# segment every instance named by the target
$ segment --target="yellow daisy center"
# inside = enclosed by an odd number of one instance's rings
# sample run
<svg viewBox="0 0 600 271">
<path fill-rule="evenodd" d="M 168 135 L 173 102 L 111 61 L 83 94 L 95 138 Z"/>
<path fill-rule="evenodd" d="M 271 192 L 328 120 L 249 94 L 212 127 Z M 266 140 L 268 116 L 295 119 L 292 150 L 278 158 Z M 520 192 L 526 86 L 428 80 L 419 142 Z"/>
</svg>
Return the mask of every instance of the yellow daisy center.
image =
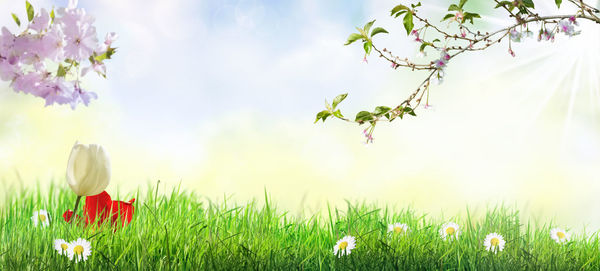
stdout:
<svg viewBox="0 0 600 271">
<path fill-rule="evenodd" d="M 344 250 L 347 248 L 348 244 L 348 242 L 344 241 L 339 244 L 339 249 Z"/>
<path fill-rule="evenodd" d="M 452 227 L 447 227 L 445 231 L 447 235 L 452 235 L 454 234 L 456 230 Z"/>
<path fill-rule="evenodd" d="M 566 237 L 565 233 L 561 232 L 557 232 L 557 235 L 559 239 L 564 239 Z"/>
<path fill-rule="evenodd" d="M 403 232 L 404 230 L 402 227 L 398 226 L 397 226 L 393 228 L 394 233 L 395 233 L 399 234 Z"/>
<path fill-rule="evenodd" d="M 64 243 L 59 246 L 61 247 L 63 251 L 67 249 L 68 247 L 68 245 Z"/>
<path fill-rule="evenodd" d="M 81 255 L 82 254 L 84 249 L 81 245 L 76 245 L 78 246 L 75 246 L 73 250 L 75 254 Z"/>
<path fill-rule="evenodd" d="M 39 219 L 41 222 L 45 222 L 46 220 L 46 216 L 42 214 L 39 214 Z"/>
<path fill-rule="evenodd" d="M 492 238 L 490 242 L 493 247 L 494 245 L 494 247 L 499 245 L 500 240 L 498 238 L 494 237 L 495 238 Z"/>
</svg>

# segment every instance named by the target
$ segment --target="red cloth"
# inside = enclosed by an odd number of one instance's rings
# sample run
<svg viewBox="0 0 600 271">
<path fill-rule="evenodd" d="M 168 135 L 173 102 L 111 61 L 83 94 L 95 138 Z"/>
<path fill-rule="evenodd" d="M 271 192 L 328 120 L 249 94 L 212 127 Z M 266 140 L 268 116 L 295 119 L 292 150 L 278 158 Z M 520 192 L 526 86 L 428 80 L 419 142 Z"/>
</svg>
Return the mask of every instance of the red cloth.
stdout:
<svg viewBox="0 0 600 271">
<path fill-rule="evenodd" d="M 135 199 L 131 199 L 129 202 L 117 201 L 112 201 L 110 196 L 106 191 L 94 196 L 87 196 L 85 203 L 84 210 L 85 226 L 96 223 L 99 226 L 106 222 L 109 217 L 112 226 L 116 226 L 117 222 L 121 221 L 121 226 L 126 226 L 131 222 L 134 212 L 134 205 Z M 74 211 L 68 210 L 62 215 L 66 222 L 70 222 Z M 79 225 L 82 219 L 80 216 L 76 215 L 75 219 Z"/>
</svg>

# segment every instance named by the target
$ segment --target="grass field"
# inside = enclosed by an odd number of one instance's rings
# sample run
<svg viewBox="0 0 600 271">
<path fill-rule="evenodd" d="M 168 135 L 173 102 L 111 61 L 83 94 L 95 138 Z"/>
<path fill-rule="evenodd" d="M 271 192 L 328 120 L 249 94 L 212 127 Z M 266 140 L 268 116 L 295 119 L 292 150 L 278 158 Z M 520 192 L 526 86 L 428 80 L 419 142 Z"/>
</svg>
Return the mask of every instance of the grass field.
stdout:
<svg viewBox="0 0 600 271">
<path fill-rule="evenodd" d="M 510 208 L 495 208 L 476 220 L 469 215 L 442 220 L 430 217 L 409 209 L 394 211 L 369 205 L 348 203 L 347 209 L 330 208 L 325 215 L 298 219 L 275 207 L 267 198 L 241 205 L 235 205 L 228 202 L 210 203 L 197 195 L 175 190 L 165 195 L 150 187 L 144 195 L 136 194 L 135 213 L 132 223 L 123 229 L 114 230 L 107 227 L 92 229 L 65 223 L 60 215 L 67 209 L 72 209 L 75 197 L 70 190 L 52 186 L 47 190 L 8 190 L 0 209 L 0 270 L 235 270 L 239 269 L 262 270 L 472 270 L 600 270 L 599 235 L 575 236 L 568 243 L 558 244 L 550 238 L 550 225 L 530 225 L 519 220 L 518 211 Z M 57 253 L 53 248 L 53 240 L 60 238 L 71 241 L 81 237 L 92 243 L 92 254 L 87 261 L 76 263 Z M 336 257 L 332 251 L 336 241 L 347 234 L 356 237 L 356 247 L 349 256 Z M 483 242 L 486 235 L 492 232 L 500 233 L 507 242 L 504 250 L 496 254 L 486 251 Z M 457 241 L 443 241 L 439 234 L 440 226 L 449 220 L 460 224 L 462 233 Z M 32 213 L 40 209 L 48 210 L 52 223 L 46 228 L 34 227 L 31 220 Z M 405 222 L 411 230 L 405 235 L 387 234 L 388 223 Z M 131 198 L 120 196 L 123 201 Z"/>
</svg>

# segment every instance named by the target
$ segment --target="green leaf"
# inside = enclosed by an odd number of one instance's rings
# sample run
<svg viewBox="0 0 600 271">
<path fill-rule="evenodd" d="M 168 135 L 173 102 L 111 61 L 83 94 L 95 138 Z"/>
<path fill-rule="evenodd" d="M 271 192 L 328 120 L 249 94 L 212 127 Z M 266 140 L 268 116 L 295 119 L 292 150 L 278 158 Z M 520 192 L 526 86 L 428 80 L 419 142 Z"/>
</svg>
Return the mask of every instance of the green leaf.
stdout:
<svg viewBox="0 0 600 271">
<path fill-rule="evenodd" d="M 461 0 L 459 4 L 459 8 L 462 9 L 464 5 L 465 5 L 468 0 Z"/>
<path fill-rule="evenodd" d="M 13 13 L 11 13 L 12 17 L 17 25 L 20 26 L 21 23 L 17 15 Z"/>
<path fill-rule="evenodd" d="M 396 12 L 395 18 L 397 18 L 402 15 L 408 12 L 407 10 L 403 10 L 401 11 L 397 13 Z"/>
<path fill-rule="evenodd" d="M 427 42 L 423 42 L 420 47 L 419 51 L 423 52 L 427 46 L 431 46 L 434 44 Z"/>
<path fill-rule="evenodd" d="M 366 55 L 369 55 L 372 49 L 372 42 L 370 41 L 368 41 L 364 43 L 363 46 Z"/>
<path fill-rule="evenodd" d="M 454 14 L 446 14 L 441 21 L 444 21 L 451 18 L 457 16 Z"/>
<path fill-rule="evenodd" d="M 364 29 L 363 27 L 365 33 L 369 33 L 370 30 L 375 21 L 374 19 L 373 21 L 371 21 L 366 24 L 365 23 Z"/>
<path fill-rule="evenodd" d="M 385 34 L 389 33 L 388 31 L 381 27 L 376 27 L 371 33 L 371 37 L 372 37 L 377 34 L 382 33 L 387 33 Z"/>
<path fill-rule="evenodd" d="M 55 13 L 54 8 L 53 8 L 50 13 L 50 17 L 52 21 L 53 22 L 55 18 Z"/>
<path fill-rule="evenodd" d="M 355 33 L 352 33 L 348 38 L 347 42 L 343 45 L 347 45 L 351 44 L 356 41 L 362 38 L 363 38 L 363 36 L 359 34 Z"/>
<path fill-rule="evenodd" d="M 439 42 L 440 42 L 440 40 L 436 38 L 436 39 L 433 40 L 432 43 Z"/>
<path fill-rule="evenodd" d="M 560 6 L 562 2 L 562 0 L 555 0 L 555 2 L 558 8 L 560 8 Z"/>
<path fill-rule="evenodd" d="M 334 116 L 340 118 L 344 118 L 344 117 L 340 111 L 339 109 L 334 112 L 333 113 Z"/>
<path fill-rule="evenodd" d="M 379 116 L 380 116 L 389 112 L 392 109 L 389 107 L 383 106 L 379 106 L 377 107 L 376 107 L 374 112 L 373 113 L 374 115 Z"/>
<path fill-rule="evenodd" d="M 523 4 L 527 7 L 531 8 L 535 8 L 533 0 L 523 0 Z"/>
<path fill-rule="evenodd" d="M 463 17 L 462 23 L 463 23 L 468 20 L 469 20 L 472 25 L 473 23 L 473 19 L 476 18 L 481 18 L 481 16 L 479 14 L 466 12 Z"/>
<path fill-rule="evenodd" d="M 412 12 L 407 12 L 403 20 L 403 23 L 408 35 L 410 35 L 410 34 L 414 27 L 413 20 L 413 16 Z"/>
<path fill-rule="evenodd" d="M 112 55 L 116 52 L 116 49 L 114 48 L 109 47 L 106 52 L 102 54 L 95 57 L 94 58 L 96 61 L 101 62 L 105 60 L 106 59 L 111 59 Z"/>
<path fill-rule="evenodd" d="M 512 1 L 501 1 L 494 7 L 497 8 L 508 5 L 511 7 L 515 7 L 514 6 Z"/>
<path fill-rule="evenodd" d="M 460 7 L 455 4 L 451 4 L 448 9 L 448 11 L 460 11 L 461 9 Z"/>
<path fill-rule="evenodd" d="M 26 9 L 29 23 L 30 22 L 33 20 L 34 16 L 34 9 L 30 2 L 28 1 L 26 1 Z"/>
<path fill-rule="evenodd" d="M 317 123 L 320 119 L 324 122 L 331 114 L 332 113 L 327 110 L 323 110 L 317 114 L 316 119 L 314 123 Z"/>
<path fill-rule="evenodd" d="M 371 112 L 365 111 L 360 111 L 356 116 L 355 121 L 360 123 L 362 124 L 363 122 L 373 120 L 374 117 L 373 116 Z"/>
<path fill-rule="evenodd" d="M 409 107 L 404 107 L 403 110 L 405 112 L 409 114 L 409 115 L 416 116 L 415 112 L 413 111 L 415 110 Z"/>
<path fill-rule="evenodd" d="M 59 65 L 56 76 L 59 77 L 65 77 L 67 72 L 64 66 L 61 65 L 63 64 L 59 64 Z"/>
<path fill-rule="evenodd" d="M 391 11 L 391 15 L 389 16 L 392 16 L 397 13 L 403 10 L 405 11 L 409 11 L 410 9 L 406 6 L 400 4 L 400 5 L 395 6 Z"/>
<path fill-rule="evenodd" d="M 343 101 L 347 96 L 348 95 L 346 92 L 345 94 L 341 94 L 335 97 L 332 104 L 332 108 L 335 109 L 336 109 L 337 105 Z"/>
</svg>

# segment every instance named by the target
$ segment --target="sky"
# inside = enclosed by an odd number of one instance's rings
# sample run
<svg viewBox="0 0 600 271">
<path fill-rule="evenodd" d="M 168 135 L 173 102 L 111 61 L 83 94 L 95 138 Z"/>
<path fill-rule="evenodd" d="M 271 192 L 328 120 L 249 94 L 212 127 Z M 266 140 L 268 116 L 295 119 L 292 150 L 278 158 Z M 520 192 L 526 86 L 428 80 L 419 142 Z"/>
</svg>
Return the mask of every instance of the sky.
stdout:
<svg viewBox="0 0 600 271">
<path fill-rule="evenodd" d="M 539 43 L 534 40 L 512 45 L 517 57 L 511 58 L 504 43 L 483 52 L 464 54 L 449 64 L 444 83 L 431 89 L 431 109 L 419 109 L 416 117 L 376 127 L 374 144 L 363 145 L 362 127 L 335 121 L 313 124 L 315 114 L 323 108 L 323 102 L 341 93 L 350 93 L 340 108 L 348 116 L 379 105 L 393 106 L 408 96 L 425 77 L 424 73 L 394 70 L 374 55 L 364 64 L 360 46 L 342 46 L 349 34 L 372 18 L 393 34 L 377 36 L 376 43 L 402 55 L 417 60 L 418 46 L 406 37 L 401 22 L 388 16 L 394 1 L 322 1 L 314 0 L 280 1 L 103 0 L 83 1 L 79 4 L 95 17 L 100 38 L 109 31 L 118 33 L 118 52 L 108 64 L 108 79 L 87 76 L 85 86 L 100 96 L 88 107 L 44 107 L 44 100 L 12 92 L 6 82 L 0 82 L 0 179 L 7 185 L 32 187 L 53 182 L 63 185 L 68 154 L 75 141 L 101 144 L 109 151 L 112 163 L 112 179 L 107 191 L 126 194 L 159 180 L 165 192 L 179 185 L 212 201 L 229 195 L 238 202 L 263 198 L 265 189 L 280 207 L 302 215 L 317 212 L 330 204 L 343 207 L 345 199 L 402 207 L 411 206 L 424 213 L 450 216 L 464 212 L 467 206 L 478 211 L 502 203 L 519 208 L 525 217 L 537 221 L 552 219 L 560 226 L 580 229 L 600 230 L 600 219 L 595 212 L 600 206 L 600 178 L 596 171 L 600 161 L 600 89 L 598 68 L 600 27 L 581 22 L 582 34 L 571 38 L 561 36 L 553 43 Z M 483 1 L 470 1 L 467 6 L 482 13 L 480 28 L 493 30 L 513 23 Z M 22 1 L 0 1 L 0 24 L 15 29 L 10 13 L 24 14 Z M 422 8 L 423 15 L 442 18 L 445 1 L 427 1 Z M 65 6 L 67 1 L 31 1 L 34 7 Z M 560 13 L 552 3 L 536 2 L 541 12 Z M 437 58 L 437 52 L 430 51 L 429 58 Z"/>
</svg>

